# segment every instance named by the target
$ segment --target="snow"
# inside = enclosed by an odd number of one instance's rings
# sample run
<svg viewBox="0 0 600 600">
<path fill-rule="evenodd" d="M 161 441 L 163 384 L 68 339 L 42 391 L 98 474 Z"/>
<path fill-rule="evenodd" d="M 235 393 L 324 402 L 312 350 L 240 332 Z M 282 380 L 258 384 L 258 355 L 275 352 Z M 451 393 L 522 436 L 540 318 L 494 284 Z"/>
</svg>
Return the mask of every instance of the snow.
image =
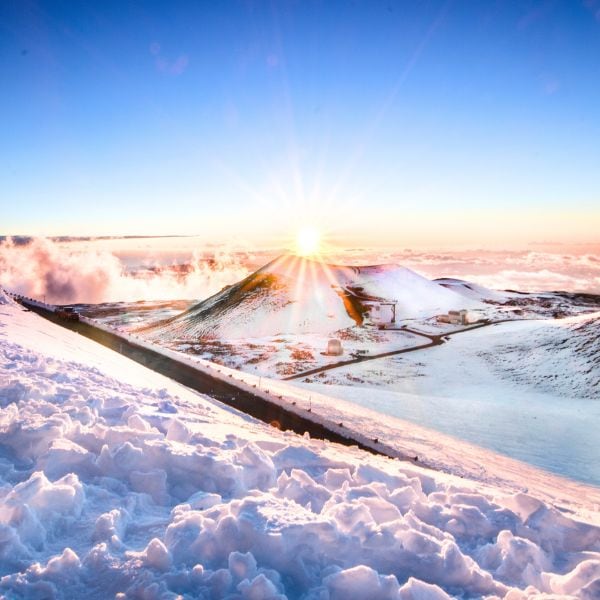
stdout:
<svg viewBox="0 0 600 600">
<path fill-rule="evenodd" d="M 518 492 L 501 482 L 471 480 L 271 428 L 173 382 L 109 350 L 9 303 L 0 312 L 0 591 L 8 598 L 164 598 L 445 599 L 449 597 L 518 599 L 542 594 L 588 598 L 597 597 L 600 581 L 600 527 L 597 521 L 598 501 L 591 488 L 579 487 L 579 513 L 566 512 L 535 492 Z M 533 472 L 523 465 L 522 477 L 529 479 Z M 555 497 L 569 494 L 560 488 Z"/>
<path fill-rule="evenodd" d="M 11 303 L 12 299 L 6 294 L 2 288 L 0 288 L 0 305 L 6 305 Z"/>
<path fill-rule="evenodd" d="M 350 290 L 355 294 L 381 298 L 397 302 L 397 316 L 402 319 L 429 316 L 452 309 L 482 307 L 481 302 L 463 296 L 406 268 L 394 264 L 359 267 L 330 265 L 320 261 L 286 255 L 276 259 L 245 279 L 191 308 L 181 315 L 150 328 L 147 333 L 150 339 L 161 340 L 196 341 L 200 338 L 213 338 L 236 339 L 248 337 L 250 331 L 253 337 L 275 336 L 287 333 L 301 334 L 314 333 L 323 335 L 355 325 L 355 318 L 346 307 L 340 293 Z"/>
<path fill-rule="evenodd" d="M 600 404 L 596 401 L 600 393 L 600 343 L 596 333 L 600 312 L 563 319 L 514 321 L 474 330 L 454 336 L 445 344 L 427 350 L 338 369 L 310 378 L 311 383 L 298 383 L 308 390 L 342 398 L 385 414 L 396 416 L 570 477 L 600 485 L 600 449 L 597 442 L 600 425 Z"/>
<path fill-rule="evenodd" d="M 473 282 L 452 278 L 437 278 L 434 282 L 467 298 L 474 299 L 480 301 L 487 301 L 492 300 L 496 302 L 504 302 L 511 298 L 520 296 L 518 293 L 512 292 L 493 290 Z"/>
<path fill-rule="evenodd" d="M 169 343 L 164 345 L 176 350 L 234 368 L 267 376 L 277 375 L 284 377 L 303 372 L 310 369 L 324 366 L 351 359 L 356 356 L 380 353 L 418 346 L 430 342 L 422 337 L 403 331 L 380 331 L 373 328 L 366 329 L 353 328 L 336 332 L 336 339 L 340 339 L 343 349 L 343 355 L 326 355 L 329 336 L 320 334 L 280 335 L 260 338 L 252 337 L 229 342 L 218 340 L 193 343 Z"/>
</svg>

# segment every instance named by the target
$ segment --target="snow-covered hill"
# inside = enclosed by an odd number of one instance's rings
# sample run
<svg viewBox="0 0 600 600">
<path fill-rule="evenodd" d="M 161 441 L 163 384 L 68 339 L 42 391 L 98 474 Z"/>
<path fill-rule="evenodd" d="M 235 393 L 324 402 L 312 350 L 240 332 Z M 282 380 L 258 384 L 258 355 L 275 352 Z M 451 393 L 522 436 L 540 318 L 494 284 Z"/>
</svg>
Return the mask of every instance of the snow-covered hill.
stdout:
<svg viewBox="0 0 600 600">
<path fill-rule="evenodd" d="M 499 331 L 493 332 L 486 340 L 487 344 L 480 347 L 480 354 L 500 378 L 514 381 L 539 391 L 569 397 L 600 399 L 600 312 L 561 319 L 516 323 Z"/>
<path fill-rule="evenodd" d="M 248 277 L 189 309 L 182 314 L 144 331 L 151 339 L 189 341 L 213 337 L 229 339 L 275 335 L 286 333 L 327 333 L 363 322 L 365 315 L 365 299 L 374 298 L 397 301 L 397 319 L 403 319 L 432 315 L 452 309 L 480 307 L 479 301 L 465 297 L 404 267 L 393 265 L 382 265 L 358 267 L 331 265 L 315 260 L 286 255 L 276 259 Z"/>
<path fill-rule="evenodd" d="M 446 277 L 435 279 L 434 282 L 467 298 L 474 299 L 478 301 L 492 301 L 501 303 L 519 294 L 514 292 L 500 291 L 491 289 L 472 282 L 459 279 Z"/>
<path fill-rule="evenodd" d="M 273 429 L 177 384 L 86 339 L 7 302 L 0 312 L 0 592 L 7 598 L 257 598 L 443 600 L 449 597 L 518 599 L 546 593 L 550 597 L 596 599 L 600 591 L 600 528 L 597 524 L 598 493 L 580 485 L 579 501 L 589 508 L 589 520 L 578 520 L 529 494 L 480 483 Z M 565 498 L 569 484 L 555 491 L 559 504 Z"/>
<path fill-rule="evenodd" d="M 406 419 L 561 474 L 600 485 L 600 448 L 598 444 L 600 419 L 600 311 L 561 319 L 526 319 L 500 323 L 455 335 L 444 344 L 426 350 L 339 368 L 304 380 L 308 389 L 352 401 L 380 412 Z"/>
</svg>

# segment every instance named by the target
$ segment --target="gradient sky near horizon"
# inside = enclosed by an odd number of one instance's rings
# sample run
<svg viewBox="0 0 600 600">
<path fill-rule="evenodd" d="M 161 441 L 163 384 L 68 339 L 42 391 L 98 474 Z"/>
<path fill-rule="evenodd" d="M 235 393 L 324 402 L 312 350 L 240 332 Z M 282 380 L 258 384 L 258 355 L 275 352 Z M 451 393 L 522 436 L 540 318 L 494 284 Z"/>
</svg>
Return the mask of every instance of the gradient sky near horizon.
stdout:
<svg viewBox="0 0 600 600">
<path fill-rule="evenodd" d="M 342 243 L 509 244 L 546 241 L 595 242 L 600 230 L 600 0 L 352 2 L 104 2 L 3 0 L 0 5 L 0 234 L 71 235 L 128 234 L 198 234 L 221 240 L 237 236 L 285 239 L 301 224 L 314 224 Z"/>
</svg>

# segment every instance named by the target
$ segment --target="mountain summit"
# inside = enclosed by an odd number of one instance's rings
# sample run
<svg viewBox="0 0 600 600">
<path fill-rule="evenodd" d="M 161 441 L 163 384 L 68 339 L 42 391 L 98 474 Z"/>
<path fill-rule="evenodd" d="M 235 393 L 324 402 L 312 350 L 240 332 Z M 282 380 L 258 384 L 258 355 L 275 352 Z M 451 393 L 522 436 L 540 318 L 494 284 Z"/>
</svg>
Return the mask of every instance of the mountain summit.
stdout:
<svg viewBox="0 0 600 600">
<path fill-rule="evenodd" d="M 193 306 L 181 314 L 147 328 L 143 331 L 152 338 L 160 338 L 164 340 L 197 341 L 202 338 L 235 338 L 269 336 L 284 333 L 329 333 L 348 326 L 391 321 L 401 324 L 404 319 L 433 315 L 453 309 L 473 307 L 479 303 L 399 265 L 387 264 L 364 266 L 351 266 L 328 264 L 322 261 L 293 255 L 282 255 L 242 280 Z"/>
</svg>

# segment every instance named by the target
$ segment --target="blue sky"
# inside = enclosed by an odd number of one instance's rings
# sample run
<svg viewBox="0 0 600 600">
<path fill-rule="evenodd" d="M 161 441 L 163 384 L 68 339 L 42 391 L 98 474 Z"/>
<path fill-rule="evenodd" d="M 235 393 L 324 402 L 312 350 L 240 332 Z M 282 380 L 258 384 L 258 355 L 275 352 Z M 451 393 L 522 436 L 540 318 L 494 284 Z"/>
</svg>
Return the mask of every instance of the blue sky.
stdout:
<svg viewBox="0 0 600 600">
<path fill-rule="evenodd" d="M 421 227 L 425 236 L 443 231 L 450 223 L 462 240 L 476 229 L 485 239 L 495 232 L 489 224 L 517 211 L 522 217 L 520 237 L 588 240 L 600 225 L 600 0 L 405 2 L 104 2 L 3 0 L 0 9 L 0 233 L 69 234 L 194 233 L 223 238 L 243 232 L 276 237 L 304 222 L 344 233 L 407 240 Z M 468 215 L 468 229 L 455 222 L 457 212 Z"/>
</svg>

